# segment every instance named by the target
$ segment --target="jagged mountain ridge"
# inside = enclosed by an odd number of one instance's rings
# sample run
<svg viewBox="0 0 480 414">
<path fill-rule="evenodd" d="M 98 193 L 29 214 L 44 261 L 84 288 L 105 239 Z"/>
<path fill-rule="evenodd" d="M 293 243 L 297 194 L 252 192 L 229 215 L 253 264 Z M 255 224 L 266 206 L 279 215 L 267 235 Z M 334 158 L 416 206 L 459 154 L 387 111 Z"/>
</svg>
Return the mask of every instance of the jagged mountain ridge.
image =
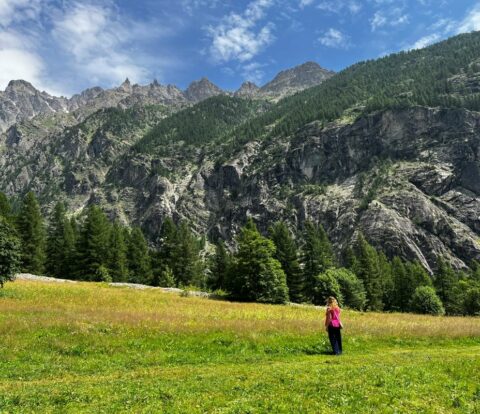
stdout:
<svg viewBox="0 0 480 414">
<path fill-rule="evenodd" d="M 64 128 L 56 121 L 51 124 L 36 118 L 16 125 L 3 135 L 0 144 L 0 190 L 19 195 L 30 189 L 39 195 L 46 210 L 58 199 L 66 199 L 71 210 L 77 212 L 90 203 L 100 203 L 112 217 L 144 226 L 154 244 L 165 216 L 189 220 L 198 233 L 230 240 L 249 216 L 253 216 L 263 232 L 273 220 L 284 219 L 294 227 L 308 218 L 322 222 L 340 255 L 360 230 L 377 247 L 392 255 L 419 260 L 427 269 L 434 270 L 438 257 L 443 256 L 459 269 L 480 258 L 480 95 L 480 32 L 456 37 L 426 49 L 356 64 L 316 86 L 281 100 L 253 100 L 225 95 L 215 96 L 179 111 L 165 106 L 105 109 L 93 113 L 76 125 L 72 114 L 63 117 Z"/>
<path fill-rule="evenodd" d="M 129 108 L 135 105 L 162 105 L 181 108 L 187 105 L 194 104 L 211 97 L 231 93 L 223 90 L 205 78 L 192 82 L 184 92 L 174 85 L 161 85 L 155 80 L 149 85 L 132 85 L 128 78 L 119 87 L 108 89 L 93 87 L 86 90 L 69 98 L 52 96 L 45 92 L 38 91 L 33 85 L 26 81 L 18 80 L 11 81 L 4 92 L 0 92 L 0 133 L 15 123 L 39 115 L 74 112 L 77 119 L 81 120 L 99 109 L 113 107 Z M 255 89 L 248 83 L 250 91 L 246 96 L 244 84 L 234 95 L 252 98 L 276 98 L 288 95 L 321 83 L 334 73 L 325 70 L 315 63 L 309 62 L 280 73 L 273 81 L 265 85 L 264 89 Z"/>
</svg>

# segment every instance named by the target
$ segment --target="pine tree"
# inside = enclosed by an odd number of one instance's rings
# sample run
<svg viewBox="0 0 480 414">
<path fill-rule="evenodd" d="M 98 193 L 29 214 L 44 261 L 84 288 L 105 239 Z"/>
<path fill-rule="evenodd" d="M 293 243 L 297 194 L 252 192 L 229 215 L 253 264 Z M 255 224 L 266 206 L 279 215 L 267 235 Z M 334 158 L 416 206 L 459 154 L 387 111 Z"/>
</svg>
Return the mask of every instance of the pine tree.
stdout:
<svg viewBox="0 0 480 414">
<path fill-rule="evenodd" d="M 331 246 L 325 231 L 321 225 L 316 225 L 309 221 L 305 221 L 304 232 L 304 242 L 302 252 L 302 259 L 304 267 L 303 271 L 304 289 L 304 295 L 306 300 L 312 300 L 316 282 L 316 276 L 317 276 L 333 266 L 334 260 Z"/>
<path fill-rule="evenodd" d="M 85 222 L 80 232 L 77 245 L 78 251 L 78 257 L 77 272 L 79 277 L 88 280 L 96 280 L 99 273 L 99 267 L 108 268 L 109 247 L 110 225 L 104 213 L 98 206 L 92 205 L 88 210 Z"/>
<path fill-rule="evenodd" d="M 461 301 L 457 294 L 456 286 L 458 282 L 458 278 L 451 266 L 443 258 L 439 258 L 437 265 L 437 271 L 434 279 L 434 283 L 437 293 L 443 304 L 447 314 L 461 314 L 462 310 L 459 307 Z"/>
<path fill-rule="evenodd" d="M 153 284 L 160 287 L 162 278 L 168 268 L 168 272 L 173 272 L 174 260 L 177 243 L 177 228 L 171 217 L 166 217 L 161 226 L 159 241 L 159 250 L 151 253 L 153 277 Z"/>
<path fill-rule="evenodd" d="M 124 228 L 116 221 L 111 228 L 109 243 L 109 251 L 108 270 L 113 282 L 126 282 L 128 279 L 127 247 L 124 237 Z"/>
<path fill-rule="evenodd" d="M 13 214 L 11 205 L 9 200 L 7 196 L 2 192 L 0 192 L 0 216 L 4 217 L 9 223 L 13 223 Z"/>
<path fill-rule="evenodd" d="M 230 269 L 231 261 L 230 255 L 225 247 L 225 243 L 220 240 L 215 246 L 215 253 L 211 261 L 210 272 L 210 276 L 208 279 L 207 284 L 210 289 L 215 290 L 220 289 L 225 290 L 227 287 L 227 283 L 228 273 Z"/>
<path fill-rule="evenodd" d="M 470 267 L 470 275 L 472 279 L 479 283 L 480 283 L 480 262 L 473 260 Z"/>
<path fill-rule="evenodd" d="M 57 203 L 53 211 L 48 228 L 47 245 L 46 249 L 47 253 L 46 270 L 49 275 L 60 278 L 67 278 L 71 277 L 72 265 L 75 247 L 75 242 L 70 222 L 66 217 L 66 209 L 64 203 Z"/>
<path fill-rule="evenodd" d="M 127 249 L 127 253 L 129 277 L 129 281 L 133 283 L 148 284 L 152 284 L 153 277 L 149 252 L 147 243 L 142 231 L 139 227 L 133 227 L 128 238 Z"/>
<path fill-rule="evenodd" d="M 290 299 L 293 302 L 300 303 L 303 299 L 303 290 L 304 290 L 302 277 L 303 277 L 298 258 L 298 250 L 295 242 L 288 228 L 284 222 L 276 222 L 269 230 L 270 239 L 274 242 L 276 249 L 274 258 L 278 260 L 281 264 L 286 276 Z"/>
<path fill-rule="evenodd" d="M 20 267 L 21 251 L 20 242 L 16 236 L 13 226 L 2 216 L 0 216 L 0 288 L 2 288 L 5 282 L 13 280 L 14 276 L 18 272 Z"/>
<path fill-rule="evenodd" d="M 40 275 L 44 272 L 46 240 L 46 233 L 44 225 L 44 221 L 41 213 L 39 205 L 34 194 L 30 192 L 24 197 L 18 218 L 18 232 L 20 237 L 22 248 L 22 271 Z"/>
<path fill-rule="evenodd" d="M 275 249 L 274 243 L 260 234 L 251 218 L 249 218 L 246 224 L 242 229 L 236 240 L 238 247 L 238 252 L 235 254 L 232 266 L 231 276 L 229 280 L 229 290 L 233 298 L 244 301 L 251 301 L 269 303 L 284 303 L 288 301 L 288 289 L 285 275 L 278 260 L 274 259 Z"/>
<path fill-rule="evenodd" d="M 70 220 L 66 219 L 64 226 L 64 258 L 62 274 L 65 275 L 62 277 L 70 278 L 74 277 L 76 268 L 74 267 L 76 266 L 75 262 L 77 257 L 77 253 L 76 248 L 78 235 L 76 231 L 76 224 L 73 219 Z"/>
<path fill-rule="evenodd" d="M 384 304 L 384 310 L 392 310 L 394 307 L 394 296 L 395 286 L 393 278 L 392 270 L 392 266 L 386 255 L 382 251 L 378 255 L 378 261 L 379 267 L 382 283 L 383 296 L 382 300 Z"/>
<path fill-rule="evenodd" d="M 203 269 L 200 257 L 200 247 L 199 242 L 190 229 L 189 225 L 183 220 L 178 227 L 176 237 L 176 241 L 177 243 L 174 252 L 174 259 L 172 265 L 173 270 L 177 281 L 180 286 L 187 286 L 192 284 L 200 287 L 204 287 L 205 282 L 203 279 Z"/>
<path fill-rule="evenodd" d="M 166 266 L 164 270 L 162 272 L 158 281 L 158 286 L 165 287 L 175 287 L 176 283 L 174 275 L 172 269 L 168 266 Z"/>
<path fill-rule="evenodd" d="M 354 251 L 356 256 L 355 265 L 353 269 L 354 273 L 363 281 L 367 295 L 367 309 L 372 310 L 382 310 L 383 306 L 383 285 L 381 277 L 377 252 L 366 240 L 362 233 L 359 233 L 356 242 Z"/>
<path fill-rule="evenodd" d="M 413 285 L 415 285 L 415 289 L 421 286 L 433 286 L 432 280 L 430 276 L 425 269 L 417 259 L 412 262 L 407 262 L 405 266 L 408 275 L 410 280 L 411 280 Z"/>
<path fill-rule="evenodd" d="M 394 284 L 393 296 L 392 300 L 393 304 L 393 309 L 401 311 L 406 311 L 409 303 L 411 299 L 411 293 L 409 285 L 410 281 L 408 280 L 407 273 L 405 266 L 403 262 L 399 257 L 395 256 L 392 261 L 392 272 Z"/>
</svg>

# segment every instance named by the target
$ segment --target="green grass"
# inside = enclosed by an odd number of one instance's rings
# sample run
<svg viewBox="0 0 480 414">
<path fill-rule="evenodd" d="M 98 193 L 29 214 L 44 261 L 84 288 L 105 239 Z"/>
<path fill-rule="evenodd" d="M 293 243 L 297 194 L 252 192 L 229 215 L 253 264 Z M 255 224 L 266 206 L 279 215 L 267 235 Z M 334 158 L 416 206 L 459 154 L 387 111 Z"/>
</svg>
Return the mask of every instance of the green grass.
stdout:
<svg viewBox="0 0 480 414">
<path fill-rule="evenodd" d="M 0 409 L 0 413 L 205 413 L 480 413 L 480 318 L 439 318 L 411 315 L 344 312 L 345 353 L 341 358 L 328 355 L 328 346 L 322 326 L 323 311 L 312 308 L 230 303 L 161 293 L 153 290 L 141 291 L 113 288 L 100 284 L 45 284 L 29 282 L 8 283 L 0 295 Z"/>
</svg>

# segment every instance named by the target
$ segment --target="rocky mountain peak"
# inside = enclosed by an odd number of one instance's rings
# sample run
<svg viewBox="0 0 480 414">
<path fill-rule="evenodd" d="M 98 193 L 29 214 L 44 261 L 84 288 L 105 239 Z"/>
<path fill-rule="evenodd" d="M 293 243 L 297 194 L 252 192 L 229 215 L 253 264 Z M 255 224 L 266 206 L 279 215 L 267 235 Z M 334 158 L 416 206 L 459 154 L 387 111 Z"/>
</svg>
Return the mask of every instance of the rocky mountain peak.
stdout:
<svg viewBox="0 0 480 414">
<path fill-rule="evenodd" d="M 238 90 L 233 94 L 237 97 L 240 97 L 251 98 L 257 95 L 260 88 L 254 83 L 250 81 L 245 81 Z"/>
<path fill-rule="evenodd" d="M 128 93 L 131 93 L 132 91 L 132 86 L 130 81 L 128 77 L 127 77 L 123 83 L 122 83 L 118 89 L 124 91 Z"/>
<path fill-rule="evenodd" d="M 32 84 L 24 80 L 11 80 L 8 84 L 4 92 L 8 94 L 13 92 L 22 93 L 28 92 L 29 93 L 35 93 L 39 92 Z"/>
<path fill-rule="evenodd" d="M 199 80 L 191 83 L 185 92 L 187 99 L 194 102 L 198 102 L 205 99 L 222 94 L 224 94 L 224 91 L 214 84 L 208 79 L 208 78 L 204 77 Z"/>
<path fill-rule="evenodd" d="M 334 72 L 325 69 L 315 62 L 310 61 L 290 69 L 282 71 L 270 82 L 265 85 L 261 88 L 261 92 L 267 94 L 281 94 L 290 93 L 318 85 L 335 74 Z"/>
<path fill-rule="evenodd" d="M 60 97 L 61 98 L 54 97 L 45 92 L 41 92 L 35 88 L 32 84 L 24 80 L 11 80 L 4 92 L 0 94 L 0 132 L 4 131 L 17 122 L 25 119 L 29 119 L 37 115 L 46 115 L 66 111 L 67 107 L 67 102 L 66 98 Z"/>
</svg>

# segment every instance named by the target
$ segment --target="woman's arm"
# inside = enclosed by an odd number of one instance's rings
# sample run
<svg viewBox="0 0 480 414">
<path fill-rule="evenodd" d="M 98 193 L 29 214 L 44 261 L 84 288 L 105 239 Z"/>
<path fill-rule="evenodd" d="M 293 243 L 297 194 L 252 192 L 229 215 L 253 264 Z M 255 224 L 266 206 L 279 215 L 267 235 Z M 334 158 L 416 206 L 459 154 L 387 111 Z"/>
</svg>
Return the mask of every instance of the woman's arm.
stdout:
<svg viewBox="0 0 480 414">
<path fill-rule="evenodd" d="M 330 324 L 331 320 L 331 316 L 328 307 L 326 311 L 325 322 L 325 328 L 328 329 L 328 327 Z"/>
</svg>

